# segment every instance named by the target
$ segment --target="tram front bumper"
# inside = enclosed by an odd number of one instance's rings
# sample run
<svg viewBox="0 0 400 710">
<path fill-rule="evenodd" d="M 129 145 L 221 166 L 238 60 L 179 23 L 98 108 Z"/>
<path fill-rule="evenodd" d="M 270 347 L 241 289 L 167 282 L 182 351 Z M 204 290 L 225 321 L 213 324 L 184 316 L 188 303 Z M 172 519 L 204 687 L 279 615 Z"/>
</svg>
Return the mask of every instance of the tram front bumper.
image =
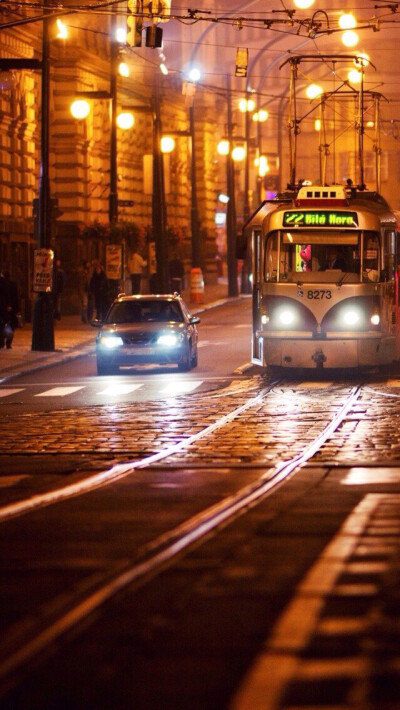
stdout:
<svg viewBox="0 0 400 710">
<path fill-rule="evenodd" d="M 383 337 L 381 333 L 359 333 L 356 338 L 354 334 L 348 335 L 341 333 L 328 333 L 322 338 L 316 338 L 309 334 L 292 334 L 269 335 L 259 333 L 262 340 L 261 352 L 263 366 L 274 366 L 290 368 L 353 368 L 388 364 L 395 360 L 395 340 L 394 336 Z"/>
</svg>

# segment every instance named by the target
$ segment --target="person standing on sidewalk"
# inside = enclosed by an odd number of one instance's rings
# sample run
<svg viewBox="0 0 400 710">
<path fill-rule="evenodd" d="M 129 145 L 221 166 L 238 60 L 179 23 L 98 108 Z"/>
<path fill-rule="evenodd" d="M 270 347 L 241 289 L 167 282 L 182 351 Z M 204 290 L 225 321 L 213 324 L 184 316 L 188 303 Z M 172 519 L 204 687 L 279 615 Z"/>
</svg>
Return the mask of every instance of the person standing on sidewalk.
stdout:
<svg viewBox="0 0 400 710">
<path fill-rule="evenodd" d="M 142 257 L 136 249 L 130 254 L 128 261 L 128 267 L 130 275 L 131 285 L 131 290 L 132 294 L 140 294 L 141 290 L 141 280 L 142 276 L 143 268 L 147 266 L 147 263 Z"/>
<path fill-rule="evenodd" d="M 88 323 L 90 320 L 91 314 L 89 314 L 89 286 L 91 274 L 90 267 L 90 263 L 87 261 L 83 261 L 78 271 L 78 293 L 80 302 L 81 310 L 81 319 L 83 323 Z"/>
<path fill-rule="evenodd" d="M 57 321 L 61 319 L 61 300 L 66 280 L 66 276 L 64 271 L 61 267 L 61 263 L 58 258 L 56 261 L 56 266 L 54 276 L 54 317 Z"/>
<path fill-rule="evenodd" d="M 1 275 L 1 290 L 5 295 L 5 312 L 1 319 L 3 324 L 0 341 L 0 347 L 5 347 L 11 350 L 15 327 L 18 327 L 19 301 L 17 284 L 11 280 L 8 271 L 4 271 Z"/>
<path fill-rule="evenodd" d="M 101 321 L 104 320 L 108 307 L 108 281 L 104 270 L 99 261 L 96 261 L 89 285 L 89 291 L 93 296 L 94 304 L 96 312 L 96 318 Z"/>
</svg>

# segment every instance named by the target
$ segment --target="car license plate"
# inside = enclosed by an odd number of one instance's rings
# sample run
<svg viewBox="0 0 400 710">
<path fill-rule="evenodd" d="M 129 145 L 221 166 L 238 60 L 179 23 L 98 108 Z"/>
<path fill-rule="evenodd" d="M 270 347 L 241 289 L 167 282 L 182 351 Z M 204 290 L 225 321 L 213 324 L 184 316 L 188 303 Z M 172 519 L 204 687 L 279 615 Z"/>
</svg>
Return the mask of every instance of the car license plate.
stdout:
<svg viewBox="0 0 400 710">
<path fill-rule="evenodd" d="M 155 354 L 155 348 L 151 346 L 143 346 L 141 347 L 136 346 L 132 347 L 124 347 L 122 351 L 124 355 L 151 355 Z"/>
</svg>

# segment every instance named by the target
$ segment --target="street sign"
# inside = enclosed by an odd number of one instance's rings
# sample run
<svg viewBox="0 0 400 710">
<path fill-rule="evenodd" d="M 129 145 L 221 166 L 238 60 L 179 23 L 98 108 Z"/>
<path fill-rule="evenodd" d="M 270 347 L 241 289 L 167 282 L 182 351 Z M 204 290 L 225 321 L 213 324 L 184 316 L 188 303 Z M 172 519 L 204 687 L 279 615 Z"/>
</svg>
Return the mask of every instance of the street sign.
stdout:
<svg viewBox="0 0 400 710">
<path fill-rule="evenodd" d="M 53 250 L 43 248 L 34 250 L 34 261 L 33 284 L 33 292 L 52 292 L 54 254 Z"/>
<path fill-rule="evenodd" d="M 106 246 L 106 275 L 108 279 L 117 280 L 121 279 L 122 271 L 122 246 L 120 245 L 110 244 Z"/>
</svg>

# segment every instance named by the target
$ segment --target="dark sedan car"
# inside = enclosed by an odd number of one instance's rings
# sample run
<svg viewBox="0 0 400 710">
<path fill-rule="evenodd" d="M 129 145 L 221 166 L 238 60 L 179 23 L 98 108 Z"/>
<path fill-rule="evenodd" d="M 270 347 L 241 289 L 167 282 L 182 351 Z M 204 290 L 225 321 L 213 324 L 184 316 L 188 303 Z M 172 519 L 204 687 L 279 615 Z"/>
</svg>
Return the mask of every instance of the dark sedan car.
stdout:
<svg viewBox="0 0 400 710">
<path fill-rule="evenodd" d="M 197 365 L 197 347 L 198 337 L 196 325 L 201 320 L 196 316 L 191 316 L 185 303 L 179 295 L 142 295 L 130 296 L 120 295 L 113 303 L 104 321 L 92 324 L 100 327 L 96 340 L 97 374 L 104 375 L 117 373 L 120 367 L 148 363 L 159 365 L 176 363 L 181 371 L 186 371 Z"/>
</svg>

